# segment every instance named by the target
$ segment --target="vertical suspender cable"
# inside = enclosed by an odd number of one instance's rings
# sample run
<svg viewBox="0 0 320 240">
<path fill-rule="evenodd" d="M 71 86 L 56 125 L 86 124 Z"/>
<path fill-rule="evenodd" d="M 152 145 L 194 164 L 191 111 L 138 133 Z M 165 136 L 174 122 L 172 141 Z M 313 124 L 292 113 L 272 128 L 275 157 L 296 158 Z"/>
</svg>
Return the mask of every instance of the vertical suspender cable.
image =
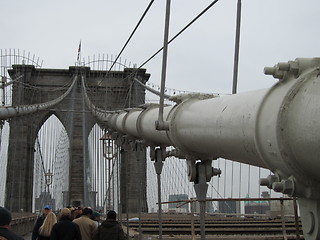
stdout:
<svg viewBox="0 0 320 240">
<path fill-rule="evenodd" d="M 231 176 L 231 198 L 233 198 L 233 194 L 234 186 L 233 187 L 234 179 L 234 161 L 232 161 Z"/>
<path fill-rule="evenodd" d="M 98 138 L 96 130 L 96 125 L 94 125 L 94 126 L 92 129 L 94 136 L 92 140 L 93 141 L 94 149 L 95 150 L 93 154 L 94 158 L 94 162 L 95 176 L 96 174 L 95 179 L 96 183 L 95 188 L 94 188 L 97 193 L 96 197 L 98 198 L 96 200 L 99 202 L 103 201 L 101 195 L 102 193 L 101 188 L 101 184 L 103 184 L 100 173 L 102 167 L 101 166 L 101 162 L 97 154 L 98 152 L 98 145 L 96 142 Z"/>
<path fill-rule="evenodd" d="M 242 171 L 242 166 L 240 162 L 239 169 L 240 167 L 239 172 L 239 196 L 237 197 L 241 198 L 241 181 L 242 177 L 241 179 Z"/>
<path fill-rule="evenodd" d="M 159 105 L 160 103 L 159 110 L 158 121 L 156 121 L 156 129 L 159 130 L 164 130 L 168 129 L 164 126 L 163 116 L 164 96 L 165 87 L 166 73 L 167 60 L 168 42 L 169 29 L 170 15 L 170 10 L 171 0 L 167 0 L 166 3 L 165 25 L 164 33 L 163 54 L 162 64 L 161 83 L 160 96 Z M 161 177 L 160 179 L 161 171 L 159 173 L 156 166 L 157 177 L 158 189 L 158 197 L 159 211 L 158 216 L 159 214 L 159 239 L 162 240 L 162 223 L 161 194 Z M 161 161 L 162 164 L 162 159 L 158 158 L 157 161 Z"/>
<path fill-rule="evenodd" d="M 129 202 L 129 187 L 128 180 L 129 176 L 128 172 L 129 164 L 128 165 L 129 160 L 127 152 L 125 154 L 125 161 L 126 167 L 125 165 L 126 179 L 126 190 L 125 194 L 126 194 L 125 198 L 126 208 L 126 217 L 127 233 L 126 231 L 127 235 L 127 239 L 129 240 L 129 212 L 128 208 Z M 127 146 L 125 146 L 126 148 L 127 150 Z M 123 155 L 122 158 L 123 160 Z"/>
<path fill-rule="evenodd" d="M 95 142 L 96 137 L 95 126 L 93 126 L 93 127 L 91 130 L 91 139 L 90 137 L 91 144 L 93 147 L 93 149 L 91 153 L 91 160 L 93 176 L 92 175 L 93 182 L 92 180 L 93 185 L 92 187 L 93 191 L 98 192 L 98 184 L 97 170 L 97 166 L 98 164 L 96 154 L 97 149 L 96 140 Z M 100 193 L 97 193 L 96 197 L 97 195 Z"/>
<path fill-rule="evenodd" d="M 107 159 L 105 158 L 101 152 L 101 151 L 100 147 L 97 152 L 97 161 L 101 161 L 103 164 L 103 172 L 104 178 L 102 182 L 101 193 L 100 192 L 101 198 L 100 196 L 101 201 L 100 205 L 102 205 L 105 198 L 106 198 L 105 193 L 106 195 L 106 181 L 107 177 L 106 176 L 106 172 L 105 167 L 106 169 L 106 163 Z M 96 141 L 98 141 L 98 139 L 101 139 L 103 135 L 102 136 L 100 127 L 97 126 L 99 125 L 96 125 L 97 129 L 97 134 Z M 99 145 L 97 144 L 96 144 L 97 146 Z"/>
<path fill-rule="evenodd" d="M 241 0 L 238 0 L 237 8 L 237 12 L 236 31 L 235 47 L 234 60 L 234 64 L 233 81 L 233 85 L 232 94 L 235 94 L 237 91 L 237 86 L 238 72 L 239 54 L 240 33 L 241 14 Z"/>
<path fill-rule="evenodd" d="M 115 190 L 114 192 L 115 188 L 115 166 L 116 156 L 117 152 L 116 151 L 115 155 L 113 155 L 114 157 L 112 159 L 112 200 L 111 202 L 110 200 L 110 205 L 108 206 L 112 206 L 113 209 L 115 209 Z M 111 167 L 109 164 L 109 168 Z M 116 149 L 114 150 L 117 151 Z M 112 205 L 111 203 L 112 202 Z"/>
<path fill-rule="evenodd" d="M 248 197 L 250 197 L 250 184 L 251 178 L 250 180 L 251 170 L 250 172 L 251 168 L 250 167 L 252 166 L 248 165 Z"/>
<path fill-rule="evenodd" d="M 107 167 L 107 159 L 103 157 L 99 157 L 103 155 L 102 154 L 98 154 L 100 155 L 97 155 L 98 159 L 99 160 L 103 163 L 102 172 L 103 178 L 101 182 L 102 182 L 101 193 L 100 192 L 101 198 L 101 206 L 103 202 L 106 196 L 105 197 L 107 190 L 107 180 L 108 176 L 106 175 L 107 171 L 106 169 Z M 100 126 L 99 128 L 97 124 L 97 132 L 98 138 L 95 139 L 100 139 L 102 136 Z"/>
<path fill-rule="evenodd" d="M 163 116 L 164 96 L 165 87 L 166 75 L 167 62 L 168 42 L 169 29 L 170 15 L 170 8 L 171 0 L 167 0 L 166 3 L 165 25 L 164 33 L 163 52 L 162 64 L 161 83 L 160 96 L 159 105 L 160 103 L 159 110 L 158 121 L 156 122 L 156 126 L 157 130 L 164 130 L 168 129 L 164 126 Z"/>
<path fill-rule="evenodd" d="M 261 185 L 258 185 L 259 191 L 259 196 L 257 197 L 261 197 Z M 259 179 L 261 179 L 261 168 L 260 167 L 258 168 L 259 172 Z"/>
<path fill-rule="evenodd" d="M 55 150 L 54 152 L 56 145 L 55 147 L 56 143 L 56 132 L 57 128 L 53 127 L 56 125 L 56 118 L 52 117 L 51 118 L 51 125 L 50 130 L 51 134 L 50 135 L 52 140 L 51 143 L 52 144 L 50 156 L 50 161 L 51 173 L 53 173 L 53 161 L 55 154 Z M 53 189 L 53 185 L 51 185 L 52 187 L 52 191 Z"/>
<path fill-rule="evenodd" d="M 159 239 L 162 240 L 162 213 L 161 196 L 161 174 L 157 174 L 157 181 L 158 197 L 158 201 L 159 207 L 158 212 L 159 210 L 158 214 L 159 230 Z"/>
<path fill-rule="evenodd" d="M 98 190 L 98 185 L 99 181 L 97 175 L 98 163 L 96 155 L 96 152 L 98 148 L 98 144 L 97 146 L 95 139 L 98 137 L 96 137 L 95 126 L 94 126 L 91 131 L 93 134 L 93 138 L 91 138 L 92 143 L 91 143 L 93 146 L 92 157 L 93 161 L 92 165 L 94 175 L 93 178 L 94 179 L 93 184 L 93 189 L 96 193 Z"/>
<path fill-rule="evenodd" d="M 225 170 L 224 179 L 224 198 L 226 198 L 226 185 L 227 171 L 227 161 L 225 158 L 224 163 L 224 172 Z"/>
<path fill-rule="evenodd" d="M 82 118 L 82 138 L 83 150 L 82 148 L 83 154 L 83 167 L 84 181 L 83 185 L 84 197 L 84 201 L 83 205 L 86 206 L 88 206 L 89 202 L 88 201 L 89 197 L 88 196 L 87 177 L 87 168 L 91 166 L 87 166 L 87 143 L 88 139 L 86 133 L 86 125 L 85 106 L 85 100 L 83 97 L 81 102 L 82 106 L 82 114 L 81 112 Z M 77 77 L 80 78 L 82 77 L 82 73 L 80 72 Z M 81 87 L 82 95 L 84 95 L 83 90 Z"/>
<path fill-rule="evenodd" d="M 236 94 L 237 90 L 238 73 L 239 55 L 240 34 L 241 12 L 241 0 L 238 0 L 237 7 L 236 27 L 235 45 L 234 60 L 233 82 L 232 94 Z M 241 187 L 240 182 L 241 184 L 241 162 L 240 165 L 240 175 L 239 190 Z M 234 164 L 232 161 L 232 186 L 233 184 L 233 172 Z M 239 196 L 240 194 L 240 189 L 239 191 Z"/>
<path fill-rule="evenodd" d="M 220 190 L 220 177 L 218 178 L 217 189 L 217 199 L 219 197 L 218 194 Z M 220 169 L 221 161 L 220 157 L 218 160 L 218 169 Z"/>
<path fill-rule="evenodd" d="M 116 162 L 117 160 L 117 201 L 118 213 L 122 215 L 122 209 L 120 203 L 120 175 L 119 177 L 120 173 L 121 163 L 120 163 L 121 147 L 122 146 L 118 146 L 118 151 L 117 158 Z M 120 219 L 120 223 L 122 220 L 122 216 Z"/>
</svg>

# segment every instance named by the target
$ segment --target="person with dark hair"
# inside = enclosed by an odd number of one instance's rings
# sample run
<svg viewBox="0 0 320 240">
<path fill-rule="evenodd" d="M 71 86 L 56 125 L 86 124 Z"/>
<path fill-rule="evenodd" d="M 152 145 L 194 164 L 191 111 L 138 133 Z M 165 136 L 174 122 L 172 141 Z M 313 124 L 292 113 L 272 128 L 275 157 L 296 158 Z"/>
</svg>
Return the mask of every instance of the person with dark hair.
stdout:
<svg viewBox="0 0 320 240">
<path fill-rule="evenodd" d="M 71 213 L 69 209 L 65 208 L 61 210 L 59 222 L 54 225 L 51 232 L 51 236 L 50 240 L 82 240 L 79 226 L 71 221 Z"/>
<path fill-rule="evenodd" d="M 82 212 L 82 213 L 81 217 L 74 219 L 73 222 L 77 224 L 79 226 L 82 238 L 82 240 L 91 240 L 93 236 L 93 233 L 94 231 L 97 227 L 96 223 L 91 219 L 91 217 L 93 213 L 92 209 L 88 208 L 84 208 Z"/>
<path fill-rule="evenodd" d="M 124 232 L 121 226 L 116 219 L 117 215 L 115 211 L 112 210 L 107 213 L 107 219 L 94 231 L 93 240 L 124 240 L 125 238 Z"/>
<path fill-rule="evenodd" d="M 78 207 L 74 208 L 71 212 L 71 218 L 74 219 L 79 218 L 82 214 L 82 208 L 81 207 Z"/>
<path fill-rule="evenodd" d="M 93 213 L 91 219 L 96 223 L 97 227 L 101 224 L 101 218 L 102 214 L 97 211 L 93 211 Z"/>
<path fill-rule="evenodd" d="M 10 223 L 12 219 L 11 214 L 6 208 L 2 207 L 0 207 L 0 239 L 15 240 L 22 240 L 24 239 L 10 230 Z"/>
</svg>

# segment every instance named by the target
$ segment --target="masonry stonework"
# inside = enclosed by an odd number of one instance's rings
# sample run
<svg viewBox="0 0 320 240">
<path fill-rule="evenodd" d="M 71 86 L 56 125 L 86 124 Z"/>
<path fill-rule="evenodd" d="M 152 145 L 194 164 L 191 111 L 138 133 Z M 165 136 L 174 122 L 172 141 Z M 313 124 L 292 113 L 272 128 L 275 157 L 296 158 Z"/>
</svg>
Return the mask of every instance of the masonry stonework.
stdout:
<svg viewBox="0 0 320 240">
<path fill-rule="evenodd" d="M 34 147 L 37 133 L 43 124 L 52 114 L 56 115 L 66 129 L 70 143 L 70 152 L 69 191 L 63 193 L 70 205 L 93 206 L 95 200 L 86 179 L 88 175 L 88 136 L 93 126 L 97 123 L 103 127 L 103 123 L 99 123 L 91 114 L 84 102 L 80 77 L 78 77 L 77 83 L 67 97 L 52 108 L 38 113 L 14 118 L 10 122 L 10 130 L 8 156 L 5 205 L 10 211 L 32 211 L 34 155 Z M 24 75 L 13 84 L 12 101 L 12 106 L 27 105 L 47 102 L 59 97 L 66 91 L 66 87 L 75 75 L 85 75 L 88 93 L 93 104 L 106 110 L 117 110 L 129 107 L 135 107 L 145 103 L 145 89 L 132 81 L 131 72 L 136 71 L 135 76 L 145 83 L 149 79 L 150 75 L 146 73 L 145 69 L 134 69 L 126 68 L 122 71 L 116 71 L 108 72 L 91 70 L 87 67 L 69 67 L 69 69 L 37 69 L 31 65 L 13 65 L 9 73 L 12 79 L 20 75 Z M 122 208 L 134 213 L 141 209 L 147 210 L 146 197 L 146 162 L 145 149 L 140 146 L 135 149 L 126 148 L 124 155 L 121 159 L 122 163 L 121 173 L 127 173 L 121 177 L 121 198 Z M 23 88 L 26 84 L 32 87 Z M 136 199 L 140 199 L 140 204 Z"/>
</svg>

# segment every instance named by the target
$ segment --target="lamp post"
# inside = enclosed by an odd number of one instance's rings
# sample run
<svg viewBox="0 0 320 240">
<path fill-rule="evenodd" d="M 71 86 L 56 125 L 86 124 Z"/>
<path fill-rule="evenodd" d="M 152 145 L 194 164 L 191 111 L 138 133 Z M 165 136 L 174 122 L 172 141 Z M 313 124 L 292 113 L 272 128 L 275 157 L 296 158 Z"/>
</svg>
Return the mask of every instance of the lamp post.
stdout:
<svg viewBox="0 0 320 240">
<path fill-rule="evenodd" d="M 50 169 L 47 170 L 49 171 L 44 174 L 45 176 L 45 183 L 47 187 L 48 192 L 47 190 L 48 194 L 49 192 L 49 187 L 52 183 L 53 172 L 52 174 L 50 171 Z"/>
<path fill-rule="evenodd" d="M 110 209 L 112 208 L 111 203 L 111 163 L 116 154 L 115 148 L 114 141 L 109 133 L 105 130 L 105 131 L 104 135 L 99 139 L 102 140 L 103 157 L 107 160 L 107 187 L 107 208 Z"/>
</svg>

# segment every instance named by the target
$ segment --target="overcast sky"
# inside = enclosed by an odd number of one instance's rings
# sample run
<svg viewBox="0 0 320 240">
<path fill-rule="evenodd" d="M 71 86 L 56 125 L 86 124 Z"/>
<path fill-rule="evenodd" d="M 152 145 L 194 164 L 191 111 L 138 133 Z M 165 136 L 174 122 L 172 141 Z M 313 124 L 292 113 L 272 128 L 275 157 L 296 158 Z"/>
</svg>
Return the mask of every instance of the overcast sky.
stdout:
<svg viewBox="0 0 320 240">
<path fill-rule="evenodd" d="M 77 0 L 57 0 L 53 1 L 45 0 L 12 0 L 8 1 L 2 0 L 0 4 L 1 10 L 1 17 L 0 26 L 1 32 L 0 49 L 18 48 L 34 54 L 45 62 L 43 68 L 67 68 L 75 64 L 77 56 L 77 51 L 80 39 L 82 40 L 82 57 L 112 54 L 118 54 L 150 1 L 146 0 L 125 1 L 121 0 L 93 0 L 89 1 Z M 319 56 L 320 44 L 319 24 L 320 20 L 320 0 L 242 0 L 242 14 L 238 92 L 254 90 L 271 86 L 275 81 L 272 77 L 263 75 L 263 67 L 272 66 L 278 62 L 292 60 L 298 57 L 314 57 Z M 232 86 L 234 47 L 237 0 L 221 0 L 169 46 L 167 81 L 167 87 L 183 90 L 220 93 L 230 93 Z M 122 55 L 122 60 L 140 65 L 162 46 L 164 25 L 165 0 L 156 0 L 130 43 Z M 213 1 L 207 0 L 171 0 L 170 36 L 173 36 Z M 162 55 L 160 54 L 144 67 L 152 74 L 150 82 L 160 84 L 161 62 Z"/>
</svg>

